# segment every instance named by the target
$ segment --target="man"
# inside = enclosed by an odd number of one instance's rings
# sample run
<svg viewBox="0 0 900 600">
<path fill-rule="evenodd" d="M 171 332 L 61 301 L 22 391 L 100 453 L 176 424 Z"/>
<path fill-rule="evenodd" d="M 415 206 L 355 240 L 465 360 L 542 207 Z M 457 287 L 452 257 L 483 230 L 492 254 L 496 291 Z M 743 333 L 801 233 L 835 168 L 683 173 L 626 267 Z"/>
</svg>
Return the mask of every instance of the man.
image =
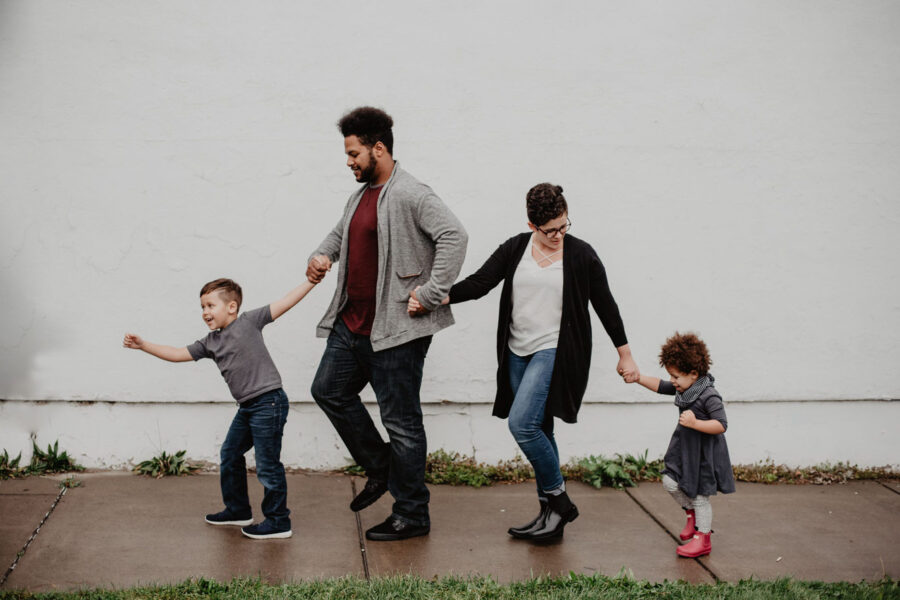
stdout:
<svg viewBox="0 0 900 600">
<path fill-rule="evenodd" d="M 429 493 L 425 485 L 426 440 L 419 397 L 424 360 L 433 334 L 454 323 L 449 307 L 440 305 L 459 272 L 465 256 L 467 235 L 460 222 L 430 188 L 406 173 L 393 158 L 392 118 L 381 110 L 363 106 L 348 113 L 339 121 L 349 168 L 363 186 L 350 196 L 340 220 L 311 256 L 306 274 L 310 282 L 318 283 L 336 260 L 340 265 L 334 298 L 318 327 L 317 336 L 329 338 L 312 386 L 313 397 L 329 418 L 357 463 L 365 469 L 368 478 L 365 487 L 350 503 L 351 510 L 360 511 L 374 502 L 388 490 L 395 499 L 390 517 L 366 532 L 367 539 L 387 541 L 429 534 Z M 385 444 L 358 396 L 366 383 L 372 386 L 390 442 Z M 415 296 L 422 305 L 422 316 L 412 319 L 407 312 L 407 301 L 416 287 Z"/>
</svg>

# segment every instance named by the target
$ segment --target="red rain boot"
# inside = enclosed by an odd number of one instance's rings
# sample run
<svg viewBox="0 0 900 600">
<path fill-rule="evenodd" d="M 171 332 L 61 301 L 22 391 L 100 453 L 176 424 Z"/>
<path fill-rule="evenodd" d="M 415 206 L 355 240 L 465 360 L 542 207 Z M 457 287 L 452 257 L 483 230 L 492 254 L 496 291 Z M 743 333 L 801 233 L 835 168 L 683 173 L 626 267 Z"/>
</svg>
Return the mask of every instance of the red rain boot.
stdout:
<svg viewBox="0 0 900 600">
<path fill-rule="evenodd" d="M 687 517 L 686 523 L 683 529 L 680 533 L 679 536 L 682 541 L 688 540 L 692 538 L 696 532 L 695 521 L 695 513 L 693 509 L 685 509 Z"/>
<path fill-rule="evenodd" d="M 677 548 L 677 554 L 682 557 L 690 558 L 694 558 L 709 554 L 711 550 L 710 532 L 704 533 L 697 531 L 694 535 L 692 540 L 685 544 Z"/>
</svg>

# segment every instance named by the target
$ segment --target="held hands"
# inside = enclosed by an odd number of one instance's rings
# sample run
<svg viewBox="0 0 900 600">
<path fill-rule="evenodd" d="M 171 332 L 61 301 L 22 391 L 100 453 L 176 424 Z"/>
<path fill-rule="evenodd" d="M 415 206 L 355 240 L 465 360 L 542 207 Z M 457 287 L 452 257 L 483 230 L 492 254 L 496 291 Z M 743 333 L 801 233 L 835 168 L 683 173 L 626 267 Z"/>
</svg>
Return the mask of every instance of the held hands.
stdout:
<svg viewBox="0 0 900 600">
<path fill-rule="evenodd" d="M 139 336 L 135 334 L 126 333 L 123 340 L 123 347 L 127 348 L 136 349 L 142 349 L 144 344 L 144 340 Z"/>
<path fill-rule="evenodd" d="M 410 317 L 413 317 L 423 315 L 429 312 L 428 310 L 424 308 L 418 300 L 416 293 L 421 286 L 417 286 L 412 290 L 410 291 L 407 310 Z"/>
<path fill-rule="evenodd" d="M 634 383 L 639 381 L 640 377 L 640 371 L 635 361 L 629 356 L 621 357 L 617 365 L 617 372 L 623 379 L 627 383 Z"/>
<path fill-rule="evenodd" d="M 679 424 L 686 427 L 691 428 L 696 428 L 697 420 L 695 415 L 692 411 L 688 409 L 680 413 L 679 420 Z"/>
<path fill-rule="evenodd" d="M 326 255 L 317 255 L 310 259 L 306 273 L 306 276 L 310 283 L 316 284 L 320 282 L 331 268 L 332 262 Z"/>
<path fill-rule="evenodd" d="M 416 291 L 420 289 L 421 286 L 416 286 L 410 293 L 410 297 L 408 301 L 408 306 L 407 308 L 409 316 L 413 317 L 428 313 L 429 311 L 422 306 L 417 297 Z M 447 305 L 450 301 L 450 297 L 448 296 L 441 301 L 440 305 Z"/>
</svg>

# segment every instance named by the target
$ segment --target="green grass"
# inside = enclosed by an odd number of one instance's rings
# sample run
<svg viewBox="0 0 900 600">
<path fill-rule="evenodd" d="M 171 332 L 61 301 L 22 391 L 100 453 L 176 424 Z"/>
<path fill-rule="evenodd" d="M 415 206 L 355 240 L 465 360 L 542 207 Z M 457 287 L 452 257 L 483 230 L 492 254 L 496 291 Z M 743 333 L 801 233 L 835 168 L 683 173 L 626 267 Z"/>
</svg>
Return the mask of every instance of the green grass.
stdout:
<svg viewBox="0 0 900 600">
<path fill-rule="evenodd" d="M 832 583 L 808 582 L 785 579 L 768 582 L 749 580 L 733 584 L 693 585 L 682 582 L 651 583 L 626 577 L 585 576 L 573 574 L 556 578 L 539 577 L 523 582 L 501 585 L 488 578 L 470 578 L 448 577 L 432 580 L 411 576 L 399 576 L 375 579 L 370 582 L 354 577 L 349 577 L 280 585 L 269 585 L 257 579 L 235 579 L 227 583 L 200 579 L 169 586 L 132 588 L 121 590 L 84 590 L 70 593 L 56 592 L 35 595 L 28 592 L 0 591 L 0 599 L 109 600 L 235 599 L 301 599 L 408 600 L 429 599 L 456 600 L 518 599 L 532 600 L 643 599 L 656 598 L 692 600 L 696 599 L 775 600 L 799 599 L 888 600 L 900 598 L 898 584 L 888 579 L 871 583 Z"/>
</svg>

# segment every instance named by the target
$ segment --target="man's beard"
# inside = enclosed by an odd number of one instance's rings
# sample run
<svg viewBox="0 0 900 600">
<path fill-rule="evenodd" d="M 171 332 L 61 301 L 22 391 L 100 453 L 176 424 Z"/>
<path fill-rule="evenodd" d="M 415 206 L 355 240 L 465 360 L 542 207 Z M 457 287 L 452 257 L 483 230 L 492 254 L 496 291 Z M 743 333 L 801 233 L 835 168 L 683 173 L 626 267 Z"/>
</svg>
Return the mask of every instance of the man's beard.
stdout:
<svg viewBox="0 0 900 600">
<path fill-rule="evenodd" d="M 373 153 L 371 149 L 369 149 L 368 157 L 369 163 L 367 167 L 360 170 L 359 182 L 371 183 L 373 180 L 375 175 L 376 163 Z"/>
</svg>

